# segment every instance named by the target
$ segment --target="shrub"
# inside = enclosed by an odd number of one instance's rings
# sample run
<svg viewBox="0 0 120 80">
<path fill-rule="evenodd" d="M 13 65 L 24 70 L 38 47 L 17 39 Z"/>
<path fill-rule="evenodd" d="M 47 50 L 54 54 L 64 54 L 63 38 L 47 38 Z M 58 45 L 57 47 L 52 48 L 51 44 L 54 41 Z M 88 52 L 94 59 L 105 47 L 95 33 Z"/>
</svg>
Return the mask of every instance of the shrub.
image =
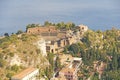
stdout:
<svg viewBox="0 0 120 80">
<path fill-rule="evenodd" d="M 13 57 L 14 55 L 15 54 L 11 52 L 9 53 L 10 57 Z"/>
<path fill-rule="evenodd" d="M 17 72 L 18 71 L 20 67 L 16 65 L 13 65 L 11 68 L 12 71 Z"/>
</svg>

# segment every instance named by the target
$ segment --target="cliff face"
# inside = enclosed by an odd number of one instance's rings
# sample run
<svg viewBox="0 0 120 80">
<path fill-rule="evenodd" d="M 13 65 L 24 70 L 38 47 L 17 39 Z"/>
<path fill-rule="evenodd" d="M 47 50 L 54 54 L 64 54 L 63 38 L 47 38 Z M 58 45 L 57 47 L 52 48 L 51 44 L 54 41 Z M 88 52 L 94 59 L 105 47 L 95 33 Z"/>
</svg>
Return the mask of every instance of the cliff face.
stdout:
<svg viewBox="0 0 120 80">
<path fill-rule="evenodd" d="M 21 36 L 13 35 L 9 37 L 6 37 L 2 39 L 0 39 L 1 42 L 2 40 L 0 47 L 0 73 L 1 71 L 0 76 L 2 76 L 1 80 L 2 79 L 8 79 L 13 75 L 19 72 L 23 69 L 30 66 L 36 67 L 40 69 L 44 68 L 49 65 L 49 63 L 47 59 L 46 60 L 46 56 L 45 58 L 36 44 L 35 46 L 34 43 L 35 43 L 40 40 L 39 39 L 37 36 L 33 35 L 22 34 Z"/>
</svg>

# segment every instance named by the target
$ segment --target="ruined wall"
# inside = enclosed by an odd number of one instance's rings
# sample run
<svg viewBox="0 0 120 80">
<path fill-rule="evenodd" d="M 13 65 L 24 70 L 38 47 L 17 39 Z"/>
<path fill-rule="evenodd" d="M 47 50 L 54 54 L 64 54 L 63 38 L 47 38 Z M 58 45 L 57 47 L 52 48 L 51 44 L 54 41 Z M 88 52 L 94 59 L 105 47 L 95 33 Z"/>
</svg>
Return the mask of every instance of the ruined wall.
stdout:
<svg viewBox="0 0 120 80">
<path fill-rule="evenodd" d="M 39 34 L 43 36 L 57 36 L 57 35 L 59 31 L 60 30 L 57 30 L 54 26 L 50 26 L 48 27 L 40 27 L 28 28 L 27 30 L 27 34 Z"/>
<path fill-rule="evenodd" d="M 42 45 L 42 42 L 40 41 L 38 41 L 38 44 L 40 45 L 38 45 L 41 50 L 43 50 L 45 51 L 43 51 L 42 51 L 43 55 L 44 53 L 45 55 L 47 50 L 47 52 L 50 52 L 55 53 L 63 51 L 65 46 L 70 45 L 74 43 L 75 43 L 75 39 L 71 34 L 73 33 L 70 31 L 66 31 L 68 30 L 62 31 L 61 31 L 57 29 L 53 26 L 48 26 L 50 27 L 40 27 L 28 28 L 27 30 L 27 34 L 38 34 L 42 36 L 43 39 L 44 37 L 45 41 L 50 41 L 50 43 L 49 44 L 44 42 L 43 43 Z M 45 50 L 45 43 L 46 45 L 46 51 Z M 69 37 L 68 35 L 69 33 Z M 43 49 L 42 47 L 43 46 Z"/>
</svg>

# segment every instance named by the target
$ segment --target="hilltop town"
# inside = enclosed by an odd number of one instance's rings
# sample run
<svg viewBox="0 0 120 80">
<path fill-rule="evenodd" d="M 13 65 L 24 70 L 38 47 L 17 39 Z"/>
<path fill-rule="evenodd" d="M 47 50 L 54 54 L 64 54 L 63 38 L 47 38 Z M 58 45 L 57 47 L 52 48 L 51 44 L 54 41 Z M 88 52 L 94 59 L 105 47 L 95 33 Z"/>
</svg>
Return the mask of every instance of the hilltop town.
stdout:
<svg viewBox="0 0 120 80">
<path fill-rule="evenodd" d="M 74 43 L 76 43 L 80 41 L 80 35 L 84 34 L 84 32 L 86 32 L 88 28 L 88 27 L 83 25 L 79 25 L 77 28 L 78 31 L 75 32 L 71 30 L 67 30 L 61 29 L 62 30 L 56 29 L 56 27 L 54 26 L 42 27 L 28 28 L 27 30 L 27 34 L 32 34 L 39 35 L 41 36 L 41 40 L 38 41 L 38 44 L 45 56 L 46 54 L 46 52 L 55 53 L 59 53 L 64 51 L 64 47 L 68 45 L 70 45 Z M 41 48 L 45 47 L 44 50 Z M 41 46 L 43 47 L 40 47 Z"/>
<path fill-rule="evenodd" d="M 90 30 L 87 26 L 82 24 L 77 26 L 76 26 L 72 23 L 65 24 L 61 23 L 55 24 L 57 25 L 47 22 L 46 22 L 44 26 L 43 26 L 36 24 L 31 24 L 27 25 L 26 30 L 26 32 L 24 32 L 20 31 L 15 34 L 10 35 L 10 37 L 7 33 L 5 36 L 0 38 L 0 73 L 0 80 L 53 80 L 99 80 L 103 79 L 107 80 L 107 78 L 112 79 L 117 79 L 113 76 L 116 75 L 118 80 L 120 77 L 118 77 L 120 69 L 120 45 L 119 47 L 120 41 L 120 30 L 114 28 L 110 30 L 103 32 L 99 30 L 97 31 Z M 114 74 L 108 71 L 112 71 L 116 74 Z"/>
</svg>

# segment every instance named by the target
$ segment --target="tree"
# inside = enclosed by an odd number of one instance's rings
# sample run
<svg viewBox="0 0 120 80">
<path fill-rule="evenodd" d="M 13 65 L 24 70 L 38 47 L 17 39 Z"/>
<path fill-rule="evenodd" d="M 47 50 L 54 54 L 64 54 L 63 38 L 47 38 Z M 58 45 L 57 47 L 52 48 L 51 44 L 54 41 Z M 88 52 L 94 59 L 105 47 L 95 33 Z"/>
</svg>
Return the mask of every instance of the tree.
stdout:
<svg viewBox="0 0 120 80">
<path fill-rule="evenodd" d="M 73 52 L 72 56 L 73 55 L 75 55 L 80 52 L 80 50 L 78 44 L 72 44 L 68 49 L 68 50 Z"/>
<path fill-rule="evenodd" d="M 15 55 L 13 54 L 15 53 L 11 52 L 9 53 L 10 57 L 13 57 Z"/>
<path fill-rule="evenodd" d="M 59 22 L 61 23 L 57 23 L 56 25 L 58 29 L 65 29 L 65 23 L 63 22 Z"/>
<path fill-rule="evenodd" d="M 52 66 L 54 66 L 54 62 L 53 57 L 54 59 L 54 54 L 52 53 L 48 53 L 47 56 L 47 58 L 49 62 Z"/>
<path fill-rule="evenodd" d="M 117 55 L 116 53 L 113 57 L 112 63 L 114 71 L 115 70 L 117 70 L 118 66 L 118 60 L 117 62 L 118 58 L 117 60 Z"/>
<path fill-rule="evenodd" d="M 17 34 L 22 34 L 24 32 L 22 30 L 18 30 L 16 34 L 19 35 Z"/>
<path fill-rule="evenodd" d="M 61 66 L 60 59 L 59 57 L 58 57 L 56 57 L 55 66 L 58 70 Z"/>
<path fill-rule="evenodd" d="M 98 73 L 96 73 L 92 76 L 91 80 L 99 80 L 98 75 Z"/>
<path fill-rule="evenodd" d="M 47 76 L 48 80 L 50 80 L 51 76 L 52 77 L 54 70 L 54 54 L 52 53 L 48 53 L 47 56 L 47 58 L 50 64 L 45 70 L 45 75 Z"/>
<path fill-rule="evenodd" d="M 13 65 L 11 68 L 12 71 L 17 72 L 19 71 L 20 67 L 16 65 Z"/>
<path fill-rule="evenodd" d="M 52 23 L 51 23 L 47 21 L 45 21 L 44 24 L 44 26 L 52 26 Z"/>
<path fill-rule="evenodd" d="M 50 66 L 46 68 L 45 71 L 45 75 L 47 76 L 48 80 L 50 80 L 52 78 L 53 72 L 52 66 Z"/>
<path fill-rule="evenodd" d="M 26 26 L 26 30 L 29 28 L 39 27 L 41 25 L 37 24 L 29 24 Z"/>
<path fill-rule="evenodd" d="M 9 37 L 9 34 L 8 33 L 4 33 L 5 38 L 6 37 Z"/>
<path fill-rule="evenodd" d="M 75 26 L 75 24 L 71 22 L 69 22 L 65 24 L 65 28 L 68 29 L 73 29 Z"/>
<path fill-rule="evenodd" d="M 6 77 L 10 78 L 15 74 L 11 72 L 10 72 L 8 73 L 7 73 Z"/>
</svg>

